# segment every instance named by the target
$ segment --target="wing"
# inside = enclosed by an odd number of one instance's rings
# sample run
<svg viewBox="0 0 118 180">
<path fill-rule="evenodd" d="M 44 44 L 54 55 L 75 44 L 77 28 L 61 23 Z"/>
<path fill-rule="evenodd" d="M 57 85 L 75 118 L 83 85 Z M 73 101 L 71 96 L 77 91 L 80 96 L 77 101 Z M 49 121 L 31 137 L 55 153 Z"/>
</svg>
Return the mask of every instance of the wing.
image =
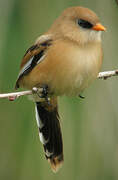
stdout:
<svg viewBox="0 0 118 180">
<path fill-rule="evenodd" d="M 16 82 L 15 89 L 19 88 L 19 82 L 23 76 L 27 75 L 28 73 L 32 71 L 32 69 L 44 59 L 46 51 L 51 44 L 52 44 L 52 40 L 51 35 L 45 35 L 41 36 L 37 41 L 36 44 L 35 44 L 28 49 L 25 54 L 22 60 L 20 67 L 20 71 Z"/>
</svg>

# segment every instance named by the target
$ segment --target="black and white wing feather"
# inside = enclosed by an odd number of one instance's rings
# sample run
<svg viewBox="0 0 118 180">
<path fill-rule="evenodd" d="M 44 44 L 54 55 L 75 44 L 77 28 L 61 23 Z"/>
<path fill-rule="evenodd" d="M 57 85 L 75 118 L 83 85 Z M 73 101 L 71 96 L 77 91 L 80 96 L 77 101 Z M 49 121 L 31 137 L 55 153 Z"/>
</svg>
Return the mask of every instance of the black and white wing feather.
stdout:
<svg viewBox="0 0 118 180">
<path fill-rule="evenodd" d="M 38 64 L 41 63 L 41 62 L 44 58 L 45 57 L 47 48 L 50 46 L 52 41 L 51 36 L 45 35 L 44 35 L 40 37 L 35 45 L 31 46 L 26 52 L 23 58 L 20 68 L 20 70 L 17 81 L 16 82 L 15 89 L 19 88 L 19 80 L 24 76 L 31 72 L 34 67 Z"/>
</svg>

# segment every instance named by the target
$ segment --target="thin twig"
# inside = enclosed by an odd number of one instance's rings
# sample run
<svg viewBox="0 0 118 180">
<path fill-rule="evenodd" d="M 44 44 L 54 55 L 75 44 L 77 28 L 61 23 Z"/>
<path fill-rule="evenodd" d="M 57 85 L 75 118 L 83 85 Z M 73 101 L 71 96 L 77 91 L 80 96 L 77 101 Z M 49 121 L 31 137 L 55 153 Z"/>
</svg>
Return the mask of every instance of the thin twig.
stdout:
<svg viewBox="0 0 118 180">
<path fill-rule="evenodd" d="M 110 71 L 100 72 L 98 76 L 99 79 L 104 79 L 105 80 L 110 77 L 114 76 L 118 76 L 118 70 L 112 70 L 114 71 Z"/>
<path fill-rule="evenodd" d="M 0 98 L 7 98 L 11 101 L 12 101 L 21 96 L 27 95 L 31 95 L 32 93 L 32 91 L 30 90 L 26 91 L 14 92 L 10 93 L 0 94 Z"/>
<path fill-rule="evenodd" d="M 40 90 L 35 87 L 31 90 L 16 92 L 9 93 L 1 94 L 0 93 L 0 98 L 7 98 L 11 101 L 13 101 L 21 96 L 28 95 L 36 94 L 38 90 L 38 94 L 40 92 L 42 92 L 42 88 L 40 88 Z"/>
<path fill-rule="evenodd" d="M 0 98 L 7 98 L 11 101 L 13 101 L 21 96 L 27 95 L 31 95 L 37 93 L 37 91 L 40 92 L 38 91 L 42 92 L 42 88 L 40 88 L 40 90 L 36 88 L 31 89 L 33 90 L 22 91 L 18 92 L 14 92 L 10 93 L 0 94 Z M 106 80 L 106 79 L 111 77 L 114 76 L 118 76 L 118 70 L 114 70 L 112 71 L 108 71 L 100 72 L 98 76 L 98 79 L 101 79 Z"/>
</svg>

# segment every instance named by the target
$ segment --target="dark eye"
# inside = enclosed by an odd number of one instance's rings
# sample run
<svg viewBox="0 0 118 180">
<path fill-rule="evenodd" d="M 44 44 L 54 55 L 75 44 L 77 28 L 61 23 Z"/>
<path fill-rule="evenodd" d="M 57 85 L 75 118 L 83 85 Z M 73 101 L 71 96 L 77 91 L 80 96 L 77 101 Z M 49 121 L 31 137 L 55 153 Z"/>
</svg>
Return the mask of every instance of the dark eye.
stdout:
<svg viewBox="0 0 118 180">
<path fill-rule="evenodd" d="M 90 22 L 80 19 L 79 18 L 78 23 L 82 28 L 84 28 L 89 29 L 93 27 L 93 26 Z"/>
</svg>

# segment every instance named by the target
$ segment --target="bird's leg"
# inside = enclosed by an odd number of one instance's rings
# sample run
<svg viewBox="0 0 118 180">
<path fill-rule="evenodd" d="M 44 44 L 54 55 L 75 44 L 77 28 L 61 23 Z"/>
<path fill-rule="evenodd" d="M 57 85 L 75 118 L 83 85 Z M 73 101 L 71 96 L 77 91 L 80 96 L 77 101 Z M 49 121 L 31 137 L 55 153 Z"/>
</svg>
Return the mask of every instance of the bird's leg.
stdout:
<svg viewBox="0 0 118 180">
<path fill-rule="evenodd" d="M 50 103 L 48 96 L 48 86 L 46 85 L 45 84 L 42 88 L 42 94 L 41 92 L 40 98 L 45 98 L 46 101 L 49 105 Z"/>
<path fill-rule="evenodd" d="M 48 96 L 48 86 L 46 85 L 40 85 L 40 87 L 36 88 L 38 87 L 34 87 L 33 90 L 33 92 L 37 94 L 39 98 L 44 98 L 48 104 L 49 106 L 50 104 L 50 98 Z"/>
</svg>

